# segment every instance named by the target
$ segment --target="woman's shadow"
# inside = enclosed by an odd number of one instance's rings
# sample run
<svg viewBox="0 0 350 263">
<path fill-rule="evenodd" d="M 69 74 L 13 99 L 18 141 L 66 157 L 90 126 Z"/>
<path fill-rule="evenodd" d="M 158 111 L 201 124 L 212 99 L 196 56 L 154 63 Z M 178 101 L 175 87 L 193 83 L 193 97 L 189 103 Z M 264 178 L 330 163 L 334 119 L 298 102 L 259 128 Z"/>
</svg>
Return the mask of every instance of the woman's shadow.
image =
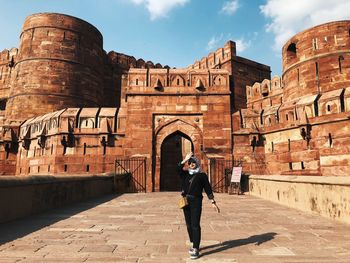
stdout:
<svg viewBox="0 0 350 263">
<path fill-rule="evenodd" d="M 273 232 L 269 232 L 263 234 L 250 236 L 250 237 L 242 239 L 232 240 L 226 241 L 218 244 L 206 246 L 201 248 L 201 251 L 204 251 L 204 252 L 201 253 L 201 256 L 209 255 L 211 254 L 220 252 L 229 249 L 236 247 L 245 245 L 255 243 L 255 245 L 259 245 L 263 243 L 271 240 L 274 239 L 275 235 L 277 235 L 277 233 Z M 205 251 L 204 250 L 208 250 L 209 248 L 209 251 Z"/>
</svg>

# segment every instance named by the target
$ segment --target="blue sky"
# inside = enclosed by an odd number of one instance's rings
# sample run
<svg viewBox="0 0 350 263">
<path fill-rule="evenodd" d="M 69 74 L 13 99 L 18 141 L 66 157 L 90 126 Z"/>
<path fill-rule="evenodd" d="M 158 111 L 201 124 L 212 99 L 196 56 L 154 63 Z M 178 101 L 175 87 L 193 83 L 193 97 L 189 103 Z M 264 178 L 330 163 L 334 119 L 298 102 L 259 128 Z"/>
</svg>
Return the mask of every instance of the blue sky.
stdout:
<svg viewBox="0 0 350 263">
<path fill-rule="evenodd" d="M 271 66 L 272 75 L 281 75 L 281 48 L 284 42 L 298 32 L 318 24 L 334 20 L 350 19 L 350 1 L 345 0 L 201 0 L 34 0 L 0 0 L 1 11 L 0 22 L 2 30 L 0 36 L 0 50 L 18 46 L 20 31 L 25 17 L 31 14 L 41 12 L 51 12 L 62 13 L 78 17 L 87 21 L 97 27 L 104 37 L 104 49 L 108 52 L 112 50 L 173 67 L 185 67 L 219 47 L 223 46 L 226 41 L 230 39 L 237 42 L 238 55 Z"/>
</svg>

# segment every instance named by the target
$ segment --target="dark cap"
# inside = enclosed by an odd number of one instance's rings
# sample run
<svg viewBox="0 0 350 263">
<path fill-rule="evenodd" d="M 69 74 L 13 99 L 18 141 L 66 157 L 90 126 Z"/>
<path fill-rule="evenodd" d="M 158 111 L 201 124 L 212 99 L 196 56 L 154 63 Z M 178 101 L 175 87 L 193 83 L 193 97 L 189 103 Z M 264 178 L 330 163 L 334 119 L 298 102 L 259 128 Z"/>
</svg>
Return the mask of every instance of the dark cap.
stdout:
<svg viewBox="0 0 350 263">
<path fill-rule="evenodd" d="M 197 162 L 195 158 L 194 157 L 190 157 L 189 161 L 188 159 L 188 164 L 195 163 L 197 164 Z"/>
</svg>

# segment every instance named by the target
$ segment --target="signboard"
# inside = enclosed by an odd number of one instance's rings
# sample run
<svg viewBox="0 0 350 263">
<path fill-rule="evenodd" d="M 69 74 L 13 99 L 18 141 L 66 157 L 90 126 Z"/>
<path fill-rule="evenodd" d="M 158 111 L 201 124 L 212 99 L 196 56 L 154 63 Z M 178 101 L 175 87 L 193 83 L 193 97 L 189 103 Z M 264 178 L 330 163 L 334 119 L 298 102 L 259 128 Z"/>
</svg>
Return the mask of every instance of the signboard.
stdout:
<svg viewBox="0 0 350 263">
<path fill-rule="evenodd" d="M 240 183 L 242 171 L 242 167 L 233 167 L 232 171 L 231 182 L 232 183 Z"/>
</svg>

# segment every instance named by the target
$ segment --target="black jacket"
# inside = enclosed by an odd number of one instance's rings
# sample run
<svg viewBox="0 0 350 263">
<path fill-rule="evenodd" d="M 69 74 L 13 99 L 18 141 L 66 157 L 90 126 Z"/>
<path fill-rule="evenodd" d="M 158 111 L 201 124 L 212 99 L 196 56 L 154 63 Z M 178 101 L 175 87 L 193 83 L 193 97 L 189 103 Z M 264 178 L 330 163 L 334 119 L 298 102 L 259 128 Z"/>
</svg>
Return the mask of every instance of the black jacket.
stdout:
<svg viewBox="0 0 350 263">
<path fill-rule="evenodd" d="M 179 163 L 178 166 L 178 171 L 181 178 L 182 188 L 181 187 L 183 196 L 188 195 L 192 195 L 198 197 L 203 197 L 202 193 L 204 189 L 209 199 L 214 199 L 214 197 L 212 189 L 210 184 L 208 180 L 208 176 L 204 173 L 202 172 L 191 175 L 190 175 L 188 171 L 184 171 L 183 168 L 183 164 Z M 193 180 L 191 186 L 190 188 L 190 181 L 193 177 Z"/>
</svg>

